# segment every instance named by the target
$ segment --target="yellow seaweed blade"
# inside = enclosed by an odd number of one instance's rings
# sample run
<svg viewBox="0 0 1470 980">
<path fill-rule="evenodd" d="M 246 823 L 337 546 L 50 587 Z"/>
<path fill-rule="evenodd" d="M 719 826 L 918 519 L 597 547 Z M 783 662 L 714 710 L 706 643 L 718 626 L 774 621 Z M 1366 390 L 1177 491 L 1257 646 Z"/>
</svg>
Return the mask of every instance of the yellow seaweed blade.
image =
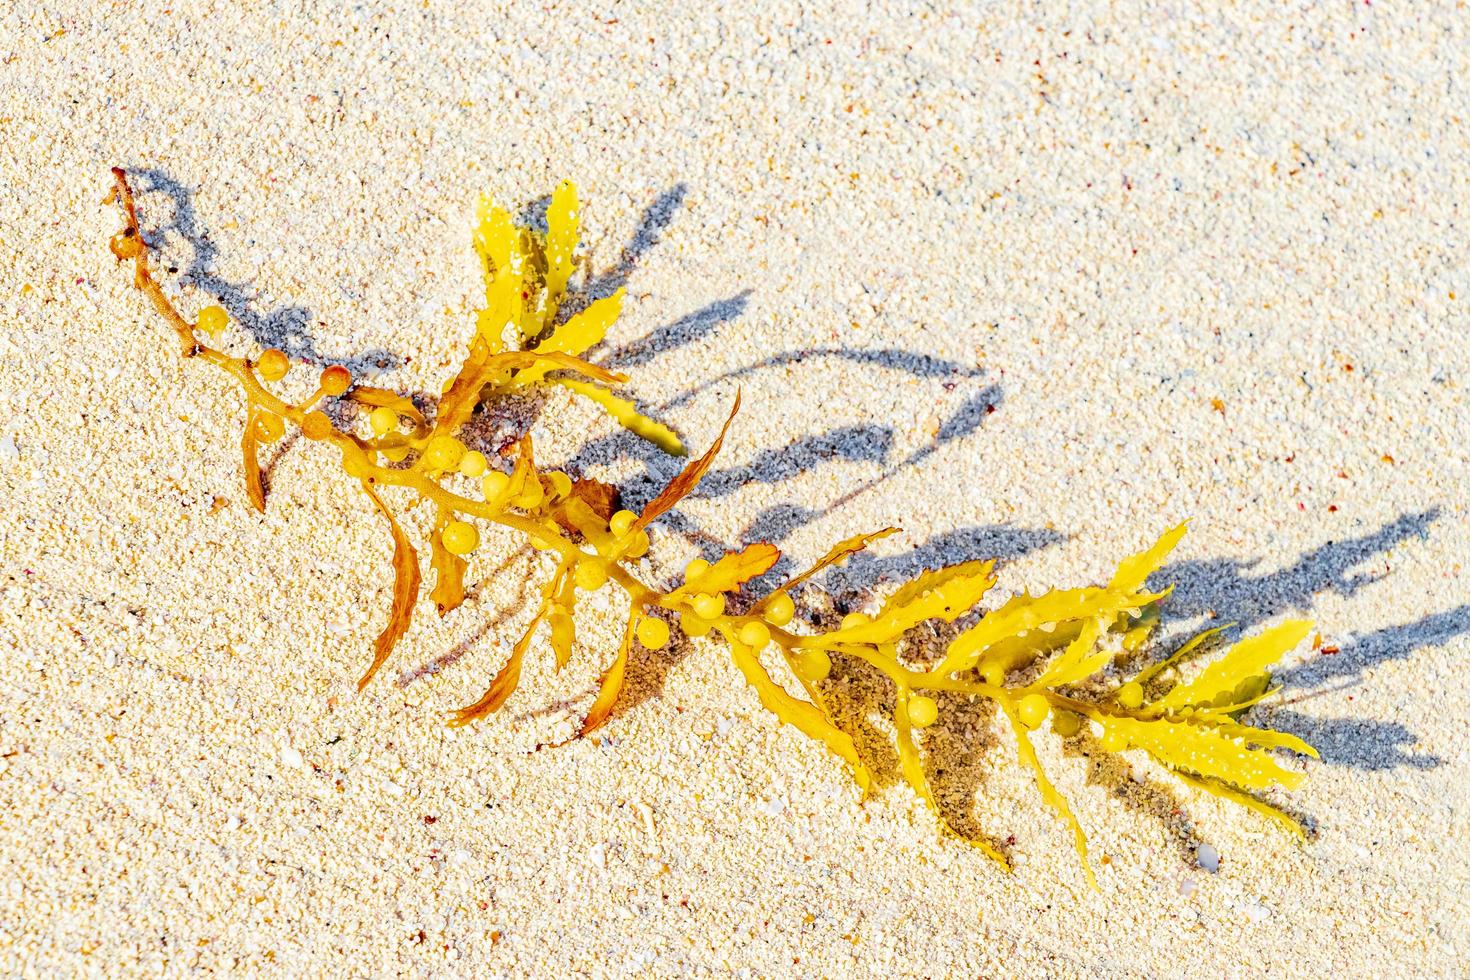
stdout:
<svg viewBox="0 0 1470 980">
<path fill-rule="evenodd" d="M 570 660 L 575 637 L 575 629 L 573 617 L 564 607 L 557 605 L 548 616 L 551 634 L 551 641 L 558 669 L 565 667 Z"/>
<path fill-rule="evenodd" d="M 486 266 L 487 280 L 510 265 L 512 251 L 518 238 L 518 232 L 508 212 L 497 206 L 487 197 L 483 197 L 477 207 L 477 223 L 474 235 L 474 243 Z"/>
<path fill-rule="evenodd" d="M 449 518 L 442 513 L 436 520 L 431 539 L 431 569 L 436 573 L 435 585 L 430 595 L 441 617 L 461 606 L 465 596 L 463 577 L 468 565 L 464 559 L 449 552 L 443 545 L 441 534 Z"/>
<path fill-rule="evenodd" d="M 850 537 L 833 546 L 818 562 L 805 571 L 787 580 L 777 591 L 789 590 L 799 584 L 808 580 L 826 568 L 843 562 L 853 555 L 863 550 L 872 542 L 896 533 L 900 530 L 896 527 L 887 527 L 880 530 Z"/>
<path fill-rule="evenodd" d="M 1289 733 L 1249 726 L 1231 722 L 1223 722 L 1217 726 L 1222 735 L 1239 739 L 1250 744 L 1267 748 L 1285 748 L 1318 759 L 1320 755 L 1314 747 L 1297 736 Z"/>
<path fill-rule="evenodd" d="M 1159 569 L 1187 531 L 1187 520 L 1167 531 L 1149 548 L 1125 559 L 1120 563 L 1109 586 L 1113 590 L 1129 592 L 1137 591 L 1143 587 L 1148 576 Z"/>
<path fill-rule="evenodd" d="M 516 690 L 521 676 L 524 659 L 531 641 L 545 611 L 544 606 L 516 643 L 507 662 L 497 674 L 483 696 L 476 702 L 456 710 L 450 715 L 449 724 L 453 727 L 459 727 L 484 717 L 499 710 Z"/>
<path fill-rule="evenodd" d="M 1256 797 L 1217 780 L 1207 779 L 1177 771 L 1177 776 L 1186 783 L 1209 794 L 1231 801 L 1248 808 L 1268 818 L 1299 838 L 1304 840 L 1306 836 L 1304 829 L 1297 820 L 1281 810 Z"/>
<path fill-rule="evenodd" d="M 994 584 L 995 580 L 991 573 L 994 563 L 976 561 L 928 575 L 931 585 L 908 594 L 901 603 L 889 602 L 874 620 L 802 640 L 802 645 L 824 647 L 849 643 L 887 643 L 919 623 L 932 619 L 953 620 L 974 606 Z"/>
<path fill-rule="evenodd" d="M 630 617 L 618 652 L 613 662 L 603 674 L 600 680 L 599 692 L 577 733 L 579 737 L 585 736 L 603 724 L 611 714 L 623 687 L 637 617 Z"/>
<path fill-rule="evenodd" d="M 598 300 L 559 327 L 534 349 L 539 353 L 561 353 L 579 355 L 602 341 L 607 331 L 620 315 L 625 290 L 620 289 L 612 295 Z M 529 384 L 542 380 L 553 367 L 538 365 L 520 371 L 515 379 L 518 384 Z"/>
<path fill-rule="evenodd" d="M 1036 597 L 1017 596 L 982 618 L 978 624 L 956 637 L 949 646 L 937 672 L 946 673 L 973 668 L 978 663 L 980 655 L 993 645 L 1035 630 L 1047 631 L 1065 623 L 1094 619 L 1111 622 L 1123 611 L 1138 608 L 1160 597 L 1156 594 L 1119 592 L 1113 590 L 1089 587 L 1079 589 L 1055 590 Z"/>
<path fill-rule="evenodd" d="M 1098 884 L 1088 858 L 1087 840 L 1085 832 L 1066 799 L 1049 780 L 1029 739 L 1029 734 L 1010 702 L 1002 702 L 1001 705 L 1013 729 L 1016 740 L 1019 759 L 1032 770 L 1043 799 L 1052 809 L 1068 823 L 1073 835 L 1074 846 L 1089 884 L 1094 889 L 1098 889 Z"/>
<path fill-rule="evenodd" d="M 1229 623 L 1206 630 L 1196 635 L 1179 647 L 1173 654 L 1161 661 L 1145 669 L 1132 680 L 1143 685 L 1167 668 L 1183 659 L 1206 642 L 1235 624 Z"/>
<path fill-rule="evenodd" d="M 670 455 L 683 457 L 688 454 L 680 438 L 668 427 L 639 413 L 632 403 L 595 384 L 576 379 L 556 378 L 554 382 L 588 399 L 601 407 L 617 422 L 635 435 L 651 443 Z"/>
<path fill-rule="evenodd" d="M 912 580 L 899 587 L 885 602 L 879 614 L 879 618 L 891 609 L 907 605 L 928 592 L 946 585 L 955 579 L 971 580 L 989 578 L 995 561 L 973 560 L 922 572 Z"/>
<path fill-rule="evenodd" d="M 477 318 L 477 330 L 497 351 L 503 343 L 503 336 L 507 327 L 515 327 L 520 333 L 524 302 L 523 292 L 525 285 L 519 262 L 513 257 L 511 262 L 496 272 L 493 279 L 487 286 L 486 308 Z"/>
<path fill-rule="evenodd" d="M 645 528 L 655 519 L 672 508 L 681 500 L 695 489 L 717 456 L 740 407 L 742 394 L 738 390 L 730 413 L 716 438 L 703 455 L 686 464 L 653 499 L 646 504 L 629 532 L 634 533 Z"/>
<path fill-rule="evenodd" d="M 1165 766 L 1220 780 L 1246 789 L 1259 790 L 1276 783 L 1289 789 L 1297 787 L 1303 777 L 1301 773 L 1285 769 L 1265 751 L 1247 747 L 1225 730 L 1210 725 L 1198 725 L 1171 718 L 1144 719 L 1109 715 L 1094 716 L 1108 733 L 1113 733 L 1125 740 L 1128 745 L 1143 749 Z"/>
<path fill-rule="evenodd" d="M 1175 687 L 1154 703 L 1155 707 L 1167 710 L 1193 705 L 1209 705 L 1215 698 L 1232 693 L 1243 681 L 1260 674 L 1302 641 L 1312 631 L 1313 623 L 1305 620 L 1290 620 L 1236 643 L 1192 681 Z"/>
<path fill-rule="evenodd" d="M 901 771 L 907 783 L 934 815 L 945 831 L 977 848 L 1006 870 L 1011 871 L 1010 861 L 996 847 L 986 840 L 962 834 L 953 827 L 945 817 L 932 792 L 917 749 L 913 741 L 913 732 L 908 712 L 909 690 L 901 686 L 897 689 L 894 716 L 896 735 L 896 747 L 899 755 Z"/>
<path fill-rule="evenodd" d="M 580 211 L 576 187 L 571 181 L 562 181 L 554 192 L 546 214 L 548 229 L 545 241 L 547 308 L 547 320 L 554 316 L 574 268 L 574 253 L 580 237 Z M 581 353 L 573 349 L 570 353 Z"/>
<path fill-rule="evenodd" d="M 1055 658 L 1031 685 L 1037 688 L 1051 688 L 1076 683 L 1103 668 L 1114 656 L 1111 651 L 1096 649 L 1100 633 L 1100 628 L 1097 619 L 1085 621 L 1076 637 L 1062 654 Z"/>
<path fill-rule="evenodd" d="M 360 484 L 376 508 L 389 523 L 394 546 L 391 562 L 394 571 L 393 594 L 388 622 L 375 641 L 374 658 L 368 670 L 358 682 L 359 691 L 368 684 L 385 661 L 409 626 L 417 599 L 421 579 L 416 552 L 395 517 L 369 481 L 365 480 Z"/>
<path fill-rule="evenodd" d="M 866 793 L 871 782 L 871 775 L 860 759 L 851 737 L 833 724 L 821 708 L 792 696 L 773 680 L 762 665 L 753 648 L 739 642 L 731 635 L 727 635 L 734 663 L 757 694 L 762 704 L 781 721 L 792 725 L 810 737 L 820 742 L 846 762 L 862 791 Z"/>
<path fill-rule="evenodd" d="M 668 594 L 667 599 L 677 599 L 700 593 L 718 593 L 729 592 L 739 588 L 743 583 L 768 571 L 779 559 L 781 553 L 774 545 L 764 542 L 756 542 L 737 552 L 728 552 L 706 570 L 690 579 L 681 587 Z"/>
</svg>

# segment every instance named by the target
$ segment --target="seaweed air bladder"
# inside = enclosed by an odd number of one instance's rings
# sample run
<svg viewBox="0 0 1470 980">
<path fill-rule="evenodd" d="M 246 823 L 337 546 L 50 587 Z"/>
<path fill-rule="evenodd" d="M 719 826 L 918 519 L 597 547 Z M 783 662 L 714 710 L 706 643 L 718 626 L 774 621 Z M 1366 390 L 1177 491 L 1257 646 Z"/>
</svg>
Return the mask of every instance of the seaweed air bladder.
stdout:
<svg viewBox="0 0 1470 980">
<path fill-rule="evenodd" d="M 1141 668 L 1136 665 L 1158 625 L 1165 595 L 1146 585 L 1186 532 L 1182 524 L 1120 563 L 1107 583 L 1012 597 L 985 612 L 977 608 L 995 584 L 993 561 L 970 561 L 923 572 L 894 591 L 873 614 L 851 613 L 828 631 L 796 626 L 825 598 L 813 577 L 893 533 L 890 527 L 842 540 L 814 565 L 763 596 L 747 595 L 744 586 L 774 568 L 781 553 L 772 543 L 753 542 L 714 561 L 692 560 L 672 588 L 653 585 L 645 558 L 661 518 L 698 487 L 738 414 L 739 394 L 719 436 L 637 513 L 619 508 L 616 488 L 538 464 L 528 435 L 500 460 L 467 448 L 458 435 L 476 410 L 532 385 L 560 385 L 591 401 L 633 432 L 671 454 L 686 454 L 679 437 L 615 392 L 629 379 L 583 359 L 621 314 L 622 290 L 563 317 L 563 302 L 577 263 L 581 208 L 574 185 L 562 183 L 551 197 L 544 234 L 515 224 L 508 212 L 485 201 L 478 210 L 474 242 L 485 272 L 485 299 L 461 365 L 429 413 L 401 393 L 358 383 L 343 366 L 327 366 L 304 401 L 287 402 L 271 387 L 299 368 L 279 349 L 239 358 L 209 345 L 230 327 L 227 311 L 209 304 L 188 318 L 156 280 L 126 171 L 115 168 L 110 202 L 120 206 L 125 227 L 110 242 L 115 257 L 132 265 L 134 284 L 173 330 L 182 357 L 210 364 L 234 381 L 244 395 L 243 469 L 247 494 L 256 510 L 267 506 L 257 450 L 294 427 L 356 482 L 381 516 L 393 541 L 391 607 L 359 686 L 369 683 L 394 651 L 419 607 L 424 561 L 397 519 L 399 497 L 418 498 L 435 509 L 429 547 L 430 599 L 444 616 L 464 603 L 464 572 L 480 548 L 480 527 L 493 524 L 520 533 L 555 564 L 541 588 L 536 613 L 480 699 L 451 713 L 450 725 L 467 725 L 500 709 L 517 691 L 528 656 L 543 633 L 559 669 L 579 650 L 576 627 L 579 595 L 609 588 L 624 593 L 628 607 L 621 642 L 604 665 L 596 696 L 575 724 L 575 738 L 606 724 L 619 700 L 634 643 L 654 651 L 667 645 L 674 627 L 691 637 L 718 635 L 764 707 L 838 756 L 865 795 L 873 782 L 870 765 L 830 704 L 833 661 L 864 663 L 892 685 L 891 722 L 902 777 L 947 828 L 925 771 L 922 730 L 941 722 L 941 705 L 956 698 L 992 701 L 1043 798 L 1068 827 L 1085 875 L 1094 883 L 1083 826 L 1044 770 L 1031 742 L 1048 728 L 1056 738 L 1092 737 L 1102 753 L 1143 752 L 1191 786 L 1242 805 L 1300 835 L 1299 823 L 1263 798 L 1274 787 L 1295 788 L 1304 776 L 1279 753 L 1317 754 L 1296 736 L 1244 724 L 1242 713 L 1272 693 L 1269 670 L 1312 632 L 1308 621 L 1285 621 L 1232 644 L 1200 666 L 1220 630 L 1209 630 Z M 938 660 L 925 667 L 908 655 L 935 620 L 957 625 Z M 1010 860 L 990 839 L 964 838 L 1006 868 Z"/>
</svg>

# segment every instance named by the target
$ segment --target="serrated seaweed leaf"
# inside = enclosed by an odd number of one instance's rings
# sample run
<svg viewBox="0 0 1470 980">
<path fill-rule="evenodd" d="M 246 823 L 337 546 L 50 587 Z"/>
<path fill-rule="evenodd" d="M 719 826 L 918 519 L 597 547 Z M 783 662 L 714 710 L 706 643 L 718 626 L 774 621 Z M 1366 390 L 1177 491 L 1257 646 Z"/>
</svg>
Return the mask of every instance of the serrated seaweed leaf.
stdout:
<svg viewBox="0 0 1470 980">
<path fill-rule="evenodd" d="M 1232 694 L 1241 683 L 1260 674 L 1302 641 L 1311 631 L 1313 624 L 1305 620 L 1290 620 L 1236 643 L 1192 681 L 1175 687 L 1154 703 L 1155 707 L 1168 710 L 1193 705 L 1209 705 L 1218 697 Z"/>
<path fill-rule="evenodd" d="M 808 580 L 825 569 L 843 562 L 853 555 L 860 552 L 873 542 L 898 532 L 898 527 L 887 527 L 877 531 L 853 536 L 840 542 L 834 546 L 817 562 L 805 571 L 787 580 L 775 591 L 787 591 Z"/>
<path fill-rule="evenodd" d="M 598 695 L 589 709 L 576 737 L 584 737 L 602 725 L 611 714 L 623 685 L 637 617 L 630 615 L 617 656 L 600 678 Z"/>
<path fill-rule="evenodd" d="M 673 456 L 685 456 L 687 451 L 678 436 L 668 427 L 639 413 L 633 402 L 620 397 L 603 387 L 581 380 L 563 377 L 552 379 L 554 383 L 566 388 L 600 406 L 616 421 L 635 435 L 649 442 Z"/>
<path fill-rule="evenodd" d="M 553 579 L 551 590 L 554 594 L 553 604 L 548 617 L 551 634 L 551 641 L 558 671 L 569 663 L 575 639 L 575 623 L 576 587 L 569 566 L 563 565 L 557 578 Z"/>
<path fill-rule="evenodd" d="M 653 520 L 670 509 L 694 489 L 712 464 L 718 453 L 733 421 L 740 408 L 741 396 L 738 389 L 733 406 L 719 434 L 710 447 L 702 456 L 687 464 L 643 510 L 630 530 L 630 534 L 646 528 Z"/>
<path fill-rule="evenodd" d="M 252 409 L 247 414 L 241 445 L 243 457 L 243 473 L 248 498 L 252 506 L 260 513 L 265 513 L 265 496 L 261 470 L 258 460 L 258 440 L 256 426 L 259 415 L 257 410 Z"/>
<path fill-rule="evenodd" d="M 509 213 L 487 197 L 481 199 L 477 207 L 477 223 L 474 235 L 474 244 L 486 265 L 487 277 L 491 277 L 510 264 L 512 251 L 516 245 L 519 233 Z"/>
<path fill-rule="evenodd" d="M 1175 775 L 1185 783 L 1212 795 L 1232 801 L 1268 818 L 1301 839 L 1305 839 L 1306 833 L 1299 821 L 1278 808 L 1252 795 L 1218 780 L 1205 778 L 1183 772 L 1176 771 Z"/>
<path fill-rule="evenodd" d="M 1158 570 L 1168 556 L 1187 532 L 1189 522 L 1185 521 L 1161 535 L 1150 547 L 1127 558 L 1120 562 L 1109 586 L 1112 590 L 1130 592 L 1142 590 L 1149 575 Z"/>
<path fill-rule="evenodd" d="M 620 502 L 620 493 L 616 487 L 591 478 L 581 478 L 574 481 L 568 502 L 575 500 L 581 502 L 589 512 L 597 516 L 604 527 L 619 508 Z M 564 507 L 556 512 L 556 522 L 571 532 L 581 530 L 567 518 Z"/>
<path fill-rule="evenodd" d="M 772 679 L 753 649 L 730 635 L 729 639 L 733 662 L 757 694 L 762 704 L 781 721 L 792 725 L 810 737 L 820 742 L 846 762 L 860 788 L 866 793 L 871 783 L 871 774 L 861 760 L 851 737 L 831 722 L 825 711 L 813 704 L 794 697 Z"/>
<path fill-rule="evenodd" d="M 974 561 L 928 574 L 928 584 L 908 594 L 901 602 L 890 601 L 873 620 L 803 640 L 801 645 L 826 647 L 846 643 L 887 643 L 922 622 L 933 619 L 952 621 L 973 607 L 993 585 L 995 580 L 991 573 L 995 562 Z"/>
<path fill-rule="evenodd" d="M 441 536 L 444 527 L 452 517 L 441 510 L 436 520 L 431 539 L 431 568 L 435 575 L 435 584 L 429 596 L 442 617 L 462 604 L 465 596 L 463 577 L 468 565 L 464 559 L 451 553 L 444 547 Z"/>
<path fill-rule="evenodd" d="M 591 363 L 574 355 L 557 351 L 504 351 L 491 355 L 487 363 L 490 370 L 503 369 L 523 372 L 526 378 L 536 380 L 548 370 L 567 370 L 605 384 L 619 384 L 628 380 L 626 376 Z"/>
<path fill-rule="evenodd" d="M 740 587 L 743 583 L 768 571 L 779 560 L 781 552 L 772 544 L 758 541 L 737 552 L 728 552 L 703 572 L 686 581 L 683 585 L 669 594 L 669 599 L 681 599 L 687 596 L 702 593 L 708 594 L 730 592 Z"/>
<path fill-rule="evenodd" d="M 1143 749 L 1165 766 L 1216 779 L 1248 789 L 1260 790 L 1275 782 L 1289 789 L 1298 785 L 1302 777 L 1301 773 L 1285 769 L 1266 751 L 1249 747 L 1216 726 L 1194 723 L 1170 717 L 1150 719 L 1103 715 L 1096 717 L 1106 732 L 1115 734 L 1129 745 Z"/>
<path fill-rule="evenodd" d="M 359 690 L 366 686 L 386 660 L 409 625 L 417 599 L 421 579 L 417 554 L 394 516 L 368 480 L 364 480 L 361 485 L 378 510 L 389 523 L 394 545 L 392 564 L 394 572 L 393 595 L 388 623 L 375 641 L 374 660 L 358 684 Z"/>
<path fill-rule="evenodd" d="M 973 627 L 962 633 L 950 643 L 941 666 L 943 673 L 973 668 L 990 646 L 1019 637 L 1035 629 L 1047 633 L 1062 623 L 1079 623 L 1091 619 L 1112 622 L 1123 612 L 1143 606 L 1162 597 L 1163 593 L 1153 594 L 1117 591 L 1104 588 L 1089 587 L 1077 589 L 1055 590 L 1036 597 L 1018 595 L 984 617 Z"/>
<path fill-rule="evenodd" d="M 484 386 L 491 370 L 488 365 L 493 352 L 491 343 L 482 336 L 477 336 L 471 341 L 466 358 L 450 385 L 441 397 L 435 419 L 434 430 L 435 434 L 452 433 L 469 420 L 478 402 L 480 392 Z"/>
<path fill-rule="evenodd" d="M 1064 652 L 1053 659 L 1030 686 L 1037 688 L 1050 688 L 1074 684 L 1103 668 L 1114 656 L 1111 651 L 1096 649 L 1101 629 L 1097 619 L 1090 619 L 1083 624 L 1077 637 L 1068 646 Z"/>
<path fill-rule="evenodd" d="M 1232 722 L 1222 722 L 1215 727 L 1224 736 L 1241 740 L 1249 744 L 1265 748 L 1285 748 L 1315 758 L 1319 757 L 1317 750 L 1302 739 L 1290 733 L 1258 728 Z"/>
<path fill-rule="evenodd" d="M 580 212 L 576 187 L 571 181 L 562 181 L 555 189 L 546 213 L 547 229 L 544 251 L 546 266 L 545 280 L 547 299 L 546 320 L 554 318 L 574 267 L 574 253 L 580 237 Z"/>
<path fill-rule="evenodd" d="M 909 717 L 909 703 L 910 693 L 906 687 L 899 686 L 896 692 L 894 719 L 896 734 L 896 743 L 902 775 L 910 787 L 920 798 L 946 832 L 976 847 L 1007 871 L 1012 869 L 1009 859 L 987 840 L 960 833 L 949 823 L 932 792 L 916 745 L 913 740 L 913 729 Z"/>
<path fill-rule="evenodd" d="M 1141 671 L 1133 680 L 1141 685 L 1145 684 L 1169 667 L 1179 663 L 1208 641 L 1231 627 L 1235 623 L 1227 623 L 1199 633 L 1180 646 L 1173 654 Z"/>
<path fill-rule="evenodd" d="M 898 588 L 883 604 L 877 618 L 881 618 L 891 610 L 908 605 L 931 591 L 949 586 L 956 579 L 973 583 L 988 582 L 983 591 L 964 607 L 968 609 L 993 585 L 994 579 L 991 573 L 995 565 L 994 561 L 973 560 L 922 572 L 917 577 Z M 958 615 L 965 610 L 960 610 L 954 615 Z"/>
<path fill-rule="evenodd" d="M 1007 700 L 1001 702 L 1001 706 L 1014 732 L 1019 759 L 1032 770 L 1039 790 L 1045 802 L 1068 823 L 1073 835 L 1074 846 L 1090 886 L 1095 889 L 1099 886 L 1089 863 L 1086 834 L 1066 799 L 1049 780 L 1029 738 L 1029 732 L 1017 713 L 1013 703 Z"/>
<path fill-rule="evenodd" d="M 611 295 L 597 300 L 559 326 L 533 349 L 538 353 L 559 352 L 574 355 L 580 355 L 602 341 L 611 325 L 616 322 L 621 313 L 625 290 L 621 287 Z"/>
<path fill-rule="evenodd" d="M 456 710 L 450 717 L 450 725 L 461 726 L 484 717 L 500 709 L 514 692 L 519 685 L 524 659 L 536 630 L 545 614 L 548 607 L 544 604 L 516 643 L 506 663 L 493 679 L 485 694 L 475 703 Z"/>
</svg>

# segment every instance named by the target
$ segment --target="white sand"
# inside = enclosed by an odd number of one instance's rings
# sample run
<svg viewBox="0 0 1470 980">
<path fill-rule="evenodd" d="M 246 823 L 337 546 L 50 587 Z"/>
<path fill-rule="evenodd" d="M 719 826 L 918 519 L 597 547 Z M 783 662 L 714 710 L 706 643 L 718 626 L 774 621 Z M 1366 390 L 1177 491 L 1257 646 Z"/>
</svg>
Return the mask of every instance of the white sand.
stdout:
<svg viewBox="0 0 1470 980">
<path fill-rule="evenodd" d="M 1244 5 L 1201 19 L 1183 5 L 1093 3 L 1074 12 L 905 13 L 908 5 L 742 6 L 688 18 L 686 4 L 586 9 L 437 2 L 346 10 L 177 3 L 9 5 L 0 20 L 0 563 L 0 967 L 5 973 L 582 974 L 1464 975 L 1467 938 L 1467 531 L 1470 15 L 1456 4 Z M 468 222 L 481 191 L 520 208 L 568 176 L 581 184 L 593 268 L 613 271 L 656 200 L 666 204 L 627 272 L 630 302 L 612 340 L 642 402 L 702 447 L 742 385 L 746 402 L 711 493 L 685 509 L 691 525 L 727 542 L 774 534 L 799 565 L 845 534 L 900 521 L 908 532 L 833 584 L 867 588 L 885 573 L 999 553 L 1008 590 L 1088 582 L 1182 516 L 1195 522 L 1174 566 L 1173 616 L 1266 624 L 1290 612 L 1313 615 L 1336 656 L 1300 656 L 1283 695 L 1254 716 L 1321 746 L 1303 789 L 1282 801 L 1318 828 L 1304 847 L 1248 812 L 1174 788 L 1142 764 L 1100 776 L 1046 738 L 1042 754 L 1090 832 L 1101 892 L 1087 891 L 1064 831 L 987 730 L 955 730 L 939 753 L 945 791 L 996 839 L 1016 835 L 1014 876 L 950 839 L 903 786 L 859 806 L 839 762 L 766 714 L 713 641 L 675 663 L 636 664 L 632 700 L 595 741 L 532 751 L 568 729 L 616 629 L 612 607 L 582 617 L 591 648 L 560 678 L 539 652 L 507 713 L 473 730 L 447 730 L 443 713 L 479 696 L 522 618 L 524 563 L 499 539 L 474 564 L 479 597 L 441 622 L 426 609 L 378 683 L 353 694 L 387 604 L 386 535 L 360 494 L 299 441 L 275 467 L 269 516 L 247 510 L 238 469 L 239 396 L 214 370 L 185 362 L 105 247 L 119 217 L 101 204 L 113 164 L 138 170 L 146 226 L 168 225 L 169 284 L 189 310 L 221 296 L 271 343 L 298 309 L 319 356 L 365 363 L 376 348 L 408 360 L 379 383 L 428 389 L 446 374 L 469 332 L 479 287 Z M 625 480 L 674 469 L 585 407 L 551 396 L 534 429 L 543 452 Z M 695 546 L 671 531 L 658 538 L 655 569 L 681 564 Z M 1219 849 L 1217 875 L 1194 867 L 1198 843 Z M 415 670 L 462 649 L 457 664 L 414 680 Z"/>
</svg>

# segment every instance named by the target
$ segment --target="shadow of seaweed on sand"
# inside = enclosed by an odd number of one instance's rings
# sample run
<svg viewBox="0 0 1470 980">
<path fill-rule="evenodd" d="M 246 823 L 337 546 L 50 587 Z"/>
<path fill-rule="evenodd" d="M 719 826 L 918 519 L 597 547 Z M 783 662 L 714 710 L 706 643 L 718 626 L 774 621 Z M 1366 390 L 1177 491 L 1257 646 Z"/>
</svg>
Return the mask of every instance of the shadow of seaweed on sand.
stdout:
<svg viewBox="0 0 1470 980">
<path fill-rule="evenodd" d="M 1419 738 L 1405 725 L 1396 721 L 1380 721 L 1355 717 L 1319 718 L 1286 707 L 1363 683 L 1367 673 L 1380 664 L 1405 659 L 1424 648 L 1441 646 L 1470 634 L 1470 604 L 1462 604 L 1454 609 L 1425 616 L 1412 622 L 1388 627 L 1354 638 L 1335 650 L 1321 650 L 1315 658 L 1276 674 L 1276 680 L 1284 686 L 1287 696 L 1281 705 L 1262 706 L 1274 727 L 1298 735 L 1317 747 L 1325 763 L 1372 771 L 1400 768 L 1431 769 L 1444 764 L 1438 756 L 1411 751 Z M 1292 694 L 1305 688 L 1308 693 Z"/>
<path fill-rule="evenodd" d="M 260 346 L 279 348 L 294 358 L 317 365 L 341 364 L 360 377 L 397 367 L 402 362 L 398 355 L 382 349 L 372 349 L 356 354 L 340 355 L 324 353 L 312 328 L 314 317 L 309 307 L 287 305 L 266 312 L 259 309 L 259 290 L 250 284 L 231 281 L 216 273 L 217 249 L 195 206 L 193 190 L 158 168 L 141 168 L 130 172 L 141 178 L 140 195 L 162 194 L 172 202 L 172 217 L 167 223 L 144 229 L 144 238 L 154 247 L 162 247 L 169 236 L 177 236 L 190 248 L 190 261 L 185 269 L 168 265 L 167 272 L 179 275 L 180 285 L 192 285 L 213 297 Z"/>
<path fill-rule="evenodd" d="M 1260 560 L 1212 559 L 1183 561 L 1164 567 L 1153 580 L 1160 585 L 1179 583 L 1165 606 L 1167 612 L 1185 619 L 1202 617 L 1236 623 L 1231 636 L 1247 635 L 1272 618 L 1291 612 L 1305 612 L 1324 591 L 1349 598 L 1384 577 L 1361 570 L 1364 564 L 1380 560 L 1394 548 L 1412 539 L 1425 539 L 1441 512 L 1438 507 L 1404 514 L 1367 535 L 1327 543 L 1302 555 L 1287 568 L 1261 575 L 1250 575 Z M 1418 739 L 1403 723 L 1351 717 L 1324 719 L 1286 710 L 1282 707 L 1362 682 L 1366 671 L 1379 663 L 1406 658 L 1423 647 L 1440 645 L 1470 632 L 1470 604 L 1406 624 L 1385 628 L 1354 639 L 1338 648 L 1326 647 L 1304 663 L 1277 672 L 1274 680 L 1284 688 L 1285 702 L 1268 702 L 1256 709 L 1273 727 L 1296 734 L 1318 747 L 1324 763 L 1368 770 L 1382 770 L 1401 767 L 1432 768 L 1442 763 L 1437 757 L 1407 751 Z"/>
<path fill-rule="evenodd" d="M 1315 596 L 1326 591 L 1348 598 L 1383 577 L 1358 569 L 1367 562 L 1377 559 L 1405 541 L 1427 538 L 1430 526 L 1440 517 L 1440 508 L 1404 514 L 1370 534 L 1340 541 L 1330 541 L 1300 556 L 1289 567 L 1260 575 L 1251 574 L 1261 560 L 1244 561 L 1233 558 L 1187 560 L 1168 565 L 1153 577 L 1158 583 L 1175 585 L 1167 606 L 1172 616 L 1187 619 L 1203 616 L 1237 624 L 1241 633 L 1249 633 L 1267 620 L 1287 612 L 1309 608 Z"/>
</svg>

